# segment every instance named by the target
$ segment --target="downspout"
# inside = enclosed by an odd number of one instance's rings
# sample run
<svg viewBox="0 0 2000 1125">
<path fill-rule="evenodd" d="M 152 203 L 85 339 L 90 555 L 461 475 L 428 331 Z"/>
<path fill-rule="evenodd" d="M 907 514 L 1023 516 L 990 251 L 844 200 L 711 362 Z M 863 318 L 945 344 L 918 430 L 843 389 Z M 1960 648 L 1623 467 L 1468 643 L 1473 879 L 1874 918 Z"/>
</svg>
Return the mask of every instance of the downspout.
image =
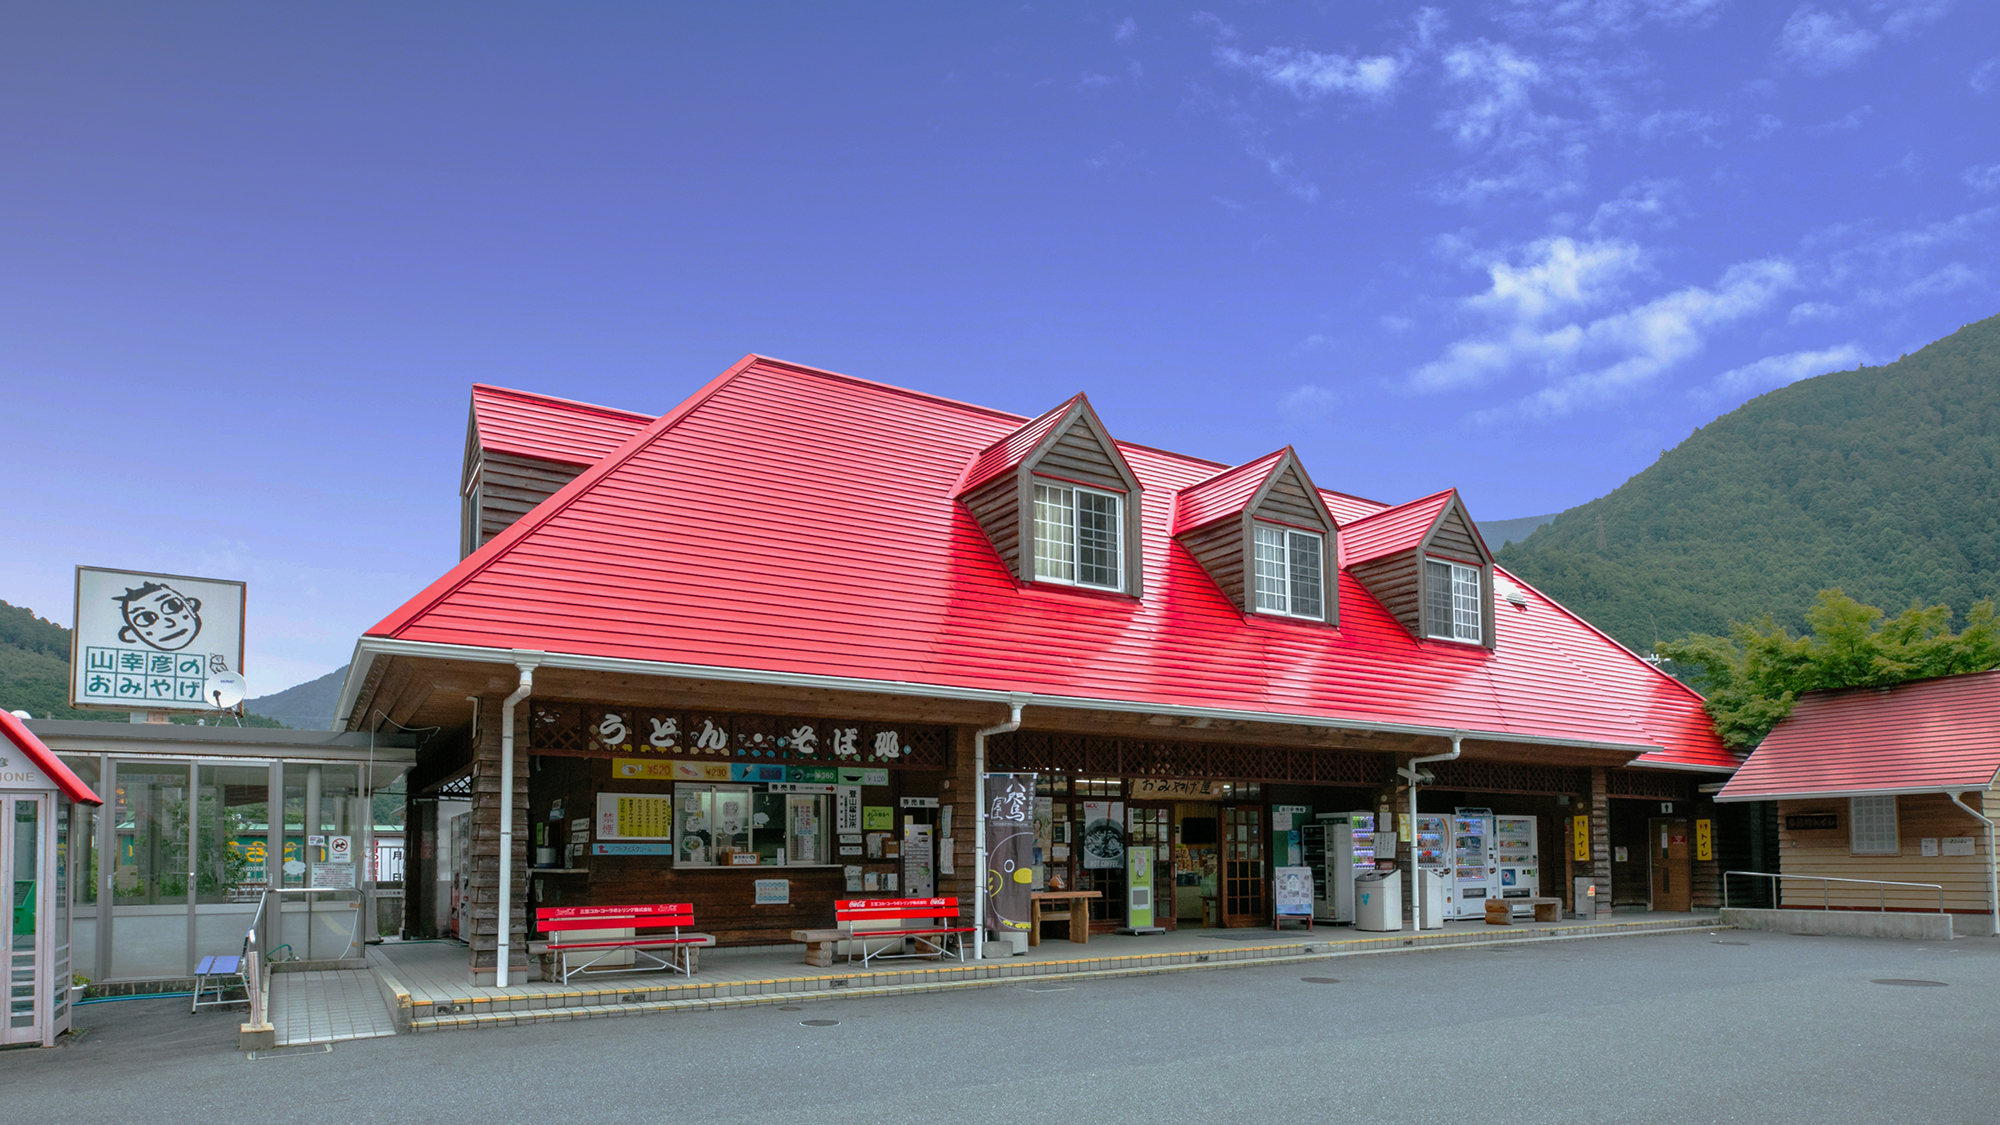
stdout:
<svg viewBox="0 0 2000 1125">
<path fill-rule="evenodd" d="M 2000 855 L 1995 854 L 1996 823 L 1983 814 L 1972 809 L 1962 801 L 1960 792 L 1947 793 L 1954 804 L 1986 825 L 1989 861 L 1989 901 L 1992 911 L 1992 936 L 2000 936 Z"/>
<path fill-rule="evenodd" d="M 1462 752 L 1462 734 L 1450 734 L 1451 749 L 1448 753 L 1412 758 L 1396 771 L 1408 781 L 1410 829 L 1411 837 L 1409 841 L 1412 899 L 1412 914 L 1413 928 L 1420 933 L 1423 928 L 1421 870 L 1417 862 L 1415 842 L 1417 819 L 1417 789 L 1421 781 L 1430 779 L 1428 772 L 1415 769 L 1419 764 L 1457 760 Z"/>
<path fill-rule="evenodd" d="M 987 872 L 987 848 L 984 777 L 986 766 L 986 740 L 989 735 L 1012 733 L 1021 726 L 1023 703 L 1017 700 L 1010 701 L 1010 718 L 1007 722 L 975 731 L 974 740 L 974 778 L 975 874 L 977 882 L 974 898 L 974 958 L 977 963 L 983 958 L 984 918 Z"/>
<path fill-rule="evenodd" d="M 515 709 L 531 693 L 534 669 L 540 662 L 539 658 L 517 654 L 514 661 L 519 671 L 519 686 L 504 700 L 501 718 L 501 781 L 497 916 L 496 985 L 503 988 L 509 986 L 509 961 L 511 953 L 512 868 L 515 737 Z"/>
</svg>

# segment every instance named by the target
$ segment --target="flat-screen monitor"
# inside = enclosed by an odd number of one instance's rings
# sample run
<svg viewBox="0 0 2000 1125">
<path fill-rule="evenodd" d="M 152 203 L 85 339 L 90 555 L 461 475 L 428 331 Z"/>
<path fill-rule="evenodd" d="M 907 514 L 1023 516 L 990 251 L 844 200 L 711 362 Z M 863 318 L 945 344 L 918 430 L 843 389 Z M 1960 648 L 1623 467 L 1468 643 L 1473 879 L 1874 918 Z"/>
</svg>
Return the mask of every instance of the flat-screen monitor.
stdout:
<svg viewBox="0 0 2000 1125">
<path fill-rule="evenodd" d="M 1180 843 L 1190 846 L 1213 845 L 1217 842 L 1217 819 L 1213 817 L 1186 817 L 1180 821 Z"/>
</svg>

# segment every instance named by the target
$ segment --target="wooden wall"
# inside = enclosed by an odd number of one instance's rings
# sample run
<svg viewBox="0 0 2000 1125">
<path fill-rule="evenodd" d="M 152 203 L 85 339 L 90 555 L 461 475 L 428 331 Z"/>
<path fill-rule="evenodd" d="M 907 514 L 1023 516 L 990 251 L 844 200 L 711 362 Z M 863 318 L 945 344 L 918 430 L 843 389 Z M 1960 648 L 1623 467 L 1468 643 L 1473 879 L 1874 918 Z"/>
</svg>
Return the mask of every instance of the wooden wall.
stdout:
<svg viewBox="0 0 2000 1125">
<path fill-rule="evenodd" d="M 984 532 L 1010 571 L 1017 579 L 1023 576 L 1022 542 L 1023 538 L 1019 482 L 1016 474 L 1006 472 L 963 498 L 967 509 Z"/>
<path fill-rule="evenodd" d="M 1778 802 L 1781 873 L 1788 875 L 1822 875 L 1841 878 L 1879 879 L 1944 885 L 1946 910 L 1982 914 L 1990 912 L 1988 856 L 1985 826 L 1955 806 L 1942 793 L 1898 796 L 1897 810 L 1901 855 L 1859 856 L 1851 854 L 1849 805 L 1845 799 Z M 1783 906 L 1815 909 L 1825 903 L 1835 907 L 1874 909 L 1880 900 L 1876 888 L 1834 885 L 1823 898 L 1820 884 L 1799 880 L 1785 880 Z M 1939 899 L 1935 891 L 1890 887 L 1885 898 L 1890 909 L 1935 910 Z M 1973 855 L 1923 857 L 1922 838 L 1973 837 Z M 1839 823 L 1835 829 L 1793 830 L 1786 827 L 1787 817 L 1812 813 L 1834 813 Z M 1978 794 L 1967 797 L 1967 803 L 1989 815 L 2000 805 L 2000 793 L 1988 793 L 1983 806 Z"/>
<path fill-rule="evenodd" d="M 1352 568 L 1355 575 L 1386 610 L 1416 636 L 1421 636 L 1421 578 L 1416 551 L 1405 551 L 1368 562 Z"/>
<path fill-rule="evenodd" d="M 1294 525 L 1326 531 L 1330 530 L 1317 505 L 1308 495 L 1298 473 L 1288 464 L 1272 484 L 1254 513 Z"/>
<path fill-rule="evenodd" d="M 1243 523 L 1239 518 L 1229 518 L 1182 536 L 1180 542 L 1204 569 L 1222 592 L 1240 609 L 1246 609 L 1246 590 Z"/>
<path fill-rule="evenodd" d="M 1086 421 L 1079 415 L 1032 467 L 1038 470 L 1109 491 L 1123 493 L 1128 491 L 1129 485 Z M 1137 512 L 1132 512 L 1129 518 L 1137 518 Z"/>
<path fill-rule="evenodd" d="M 463 545 L 467 554 L 483 545 L 557 491 L 582 472 L 581 467 L 487 451 L 481 453 L 479 461 L 471 471 L 466 500 L 474 508 L 477 541 Z"/>
</svg>

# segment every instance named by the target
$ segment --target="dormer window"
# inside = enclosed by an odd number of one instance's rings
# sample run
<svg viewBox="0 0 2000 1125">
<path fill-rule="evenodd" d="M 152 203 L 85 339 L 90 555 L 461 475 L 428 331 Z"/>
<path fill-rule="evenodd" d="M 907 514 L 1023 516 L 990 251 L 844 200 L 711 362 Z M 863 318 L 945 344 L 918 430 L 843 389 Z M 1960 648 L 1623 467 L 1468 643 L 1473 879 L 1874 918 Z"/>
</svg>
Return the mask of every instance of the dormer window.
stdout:
<svg viewBox="0 0 2000 1125">
<path fill-rule="evenodd" d="M 1426 618 L 1431 638 L 1484 643 L 1481 568 L 1435 559 L 1427 559 Z"/>
<path fill-rule="evenodd" d="M 1034 484 L 1034 576 L 1039 580 L 1114 590 L 1123 589 L 1121 498 L 1114 494 L 1086 488 L 1038 483 Z"/>
<path fill-rule="evenodd" d="M 1320 620 L 1324 619 L 1324 540 L 1322 535 L 1257 523 L 1255 527 L 1255 608 L 1260 612 Z"/>
</svg>

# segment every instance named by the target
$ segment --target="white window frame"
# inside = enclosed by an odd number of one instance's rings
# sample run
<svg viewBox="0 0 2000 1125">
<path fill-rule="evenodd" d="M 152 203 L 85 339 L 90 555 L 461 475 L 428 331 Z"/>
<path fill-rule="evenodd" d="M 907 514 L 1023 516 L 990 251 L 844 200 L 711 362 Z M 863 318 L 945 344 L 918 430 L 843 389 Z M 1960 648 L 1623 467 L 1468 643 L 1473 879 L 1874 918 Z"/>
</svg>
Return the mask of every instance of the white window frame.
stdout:
<svg viewBox="0 0 2000 1125">
<path fill-rule="evenodd" d="M 1462 563 L 1449 559 L 1425 556 L 1425 599 L 1426 633 L 1429 638 L 1482 645 L 1485 640 L 1485 595 L 1483 568 Z M 1428 570 L 1433 565 L 1449 568 L 1446 576 L 1451 585 L 1448 594 L 1452 610 L 1450 621 L 1441 623 L 1435 620 L 1436 615 L 1431 612 L 1431 586 L 1435 578 Z M 1468 596 L 1464 591 L 1468 581 L 1471 592 Z M 1440 631 L 1441 624 L 1448 631 Z"/>
<path fill-rule="evenodd" d="M 1849 798 L 1850 854 L 1860 856 L 1900 856 L 1900 844 L 1897 799 L 1894 795 L 1858 796 Z"/>
<path fill-rule="evenodd" d="M 704 868 L 766 870 L 776 867 L 835 867 L 834 796 L 829 794 L 809 794 L 771 793 L 767 786 L 750 783 L 679 783 L 674 786 L 673 839 L 673 866 L 680 868 Z M 681 841 L 690 833 L 685 826 L 687 815 L 695 809 L 697 798 L 705 796 L 711 805 L 725 794 L 741 796 L 745 803 L 743 830 L 739 834 L 753 852 L 774 833 L 781 842 L 778 849 L 786 855 L 783 863 L 731 865 L 716 863 L 715 826 L 707 822 L 699 831 L 709 834 L 699 858 L 690 858 Z M 816 861 L 803 860 L 791 853 L 790 846 L 794 830 L 794 803 L 805 799 L 813 802 L 821 855 Z M 753 820 L 758 798 L 781 797 L 786 820 L 781 824 L 758 827 Z"/>
<path fill-rule="evenodd" d="M 1326 617 L 1325 566 L 1325 535 L 1260 521 L 1253 521 L 1251 549 L 1251 605 L 1256 612 L 1305 620 L 1324 621 Z M 1298 580 L 1292 573 L 1294 538 L 1309 540 L 1315 544 L 1319 560 L 1318 591 L 1319 613 L 1302 613 L 1295 610 L 1294 588 Z M 1274 560 L 1266 558 L 1263 552 L 1266 534 L 1276 536 L 1278 557 Z M 1267 591 L 1264 586 L 1267 575 L 1267 566 L 1276 568 L 1268 576 L 1279 585 L 1276 591 Z"/>
<path fill-rule="evenodd" d="M 1126 588 L 1126 516 L 1123 496 L 1115 492 L 1050 480 L 1034 479 L 1031 497 L 1031 516 L 1033 547 L 1032 571 L 1035 581 L 1122 593 Z M 1076 502 L 1079 494 L 1102 498 L 1111 501 L 1111 515 L 1115 525 L 1111 538 L 1113 585 L 1080 580 L 1082 546 L 1081 505 Z M 1064 498 L 1060 509 L 1067 514 L 1067 539 L 1057 540 L 1044 536 L 1043 527 L 1053 522 L 1044 518 L 1045 491 L 1051 497 L 1059 494 Z M 1045 543 L 1066 549 L 1066 557 L 1044 549 Z"/>
</svg>

